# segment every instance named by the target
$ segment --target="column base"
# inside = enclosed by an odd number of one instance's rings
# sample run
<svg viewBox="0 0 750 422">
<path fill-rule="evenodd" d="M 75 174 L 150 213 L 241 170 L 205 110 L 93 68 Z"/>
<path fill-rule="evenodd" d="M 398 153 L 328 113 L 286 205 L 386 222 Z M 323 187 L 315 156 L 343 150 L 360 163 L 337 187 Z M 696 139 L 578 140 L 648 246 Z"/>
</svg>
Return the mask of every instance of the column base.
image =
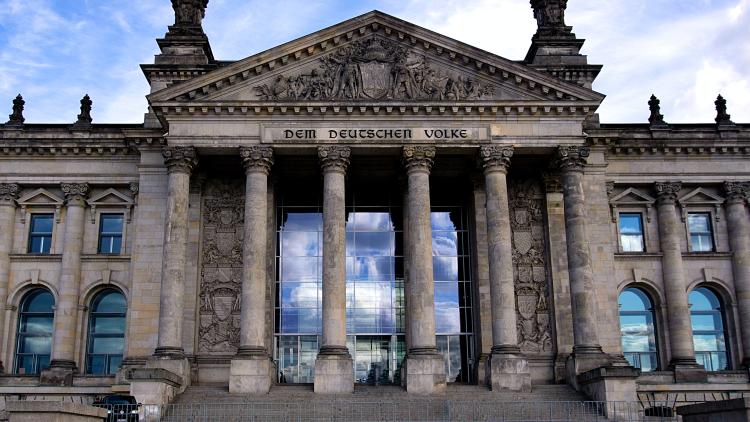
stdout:
<svg viewBox="0 0 750 422">
<path fill-rule="evenodd" d="M 507 352 L 498 353 L 494 351 L 490 358 L 488 371 L 490 375 L 490 389 L 493 391 L 510 391 L 531 392 L 531 376 L 527 358 L 518 349 L 517 353 Z"/>
<path fill-rule="evenodd" d="M 354 389 L 354 374 L 353 361 L 346 347 L 340 346 L 322 346 L 315 362 L 314 392 L 320 394 L 342 394 L 353 393 Z"/>
<path fill-rule="evenodd" d="M 153 356 L 156 358 L 167 359 L 172 359 L 176 360 L 185 358 L 184 349 L 181 347 L 175 347 L 168 346 L 164 347 L 158 347 L 156 348 Z"/>
<path fill-rule="evenodd" d="M 417 353 L 411 352 L 407 355 L 402 370 L 405 380 L 404 384 L 408 393 L 413 394 L 444 394 L 446 390 L 446 384 L 445 363 L 443 357 L 435 350 L 430 350 Z"/>
<path fill-rule="evenodd" d="M 274 382 L 276 371 L 276 364 L 266 355 L 243 355 L 239 354 L 232 359 L 230 366 L 229 393 L 234 394 L 267 394 Z"/>
<path fill-rule="evenodd" d="M 40 376 L 40 384 L 47 386 L 73 386 L 73 376 L 76 371 L 76 362 L 69 360 L 52 360 L 48 369 L 41 371 Z"/>
<path fill-rule="evenodd" d="M 669 369 L 673 370 L 674 374 L 675 383 L 707 383 L 707 372 L 703 366 L 698 364 L 695 359 L 685 358 L 675 358 L 670 362 Z"/>
<path fill-rule="evenodd" d="M 602 367 L 609 366 L 611 362 L 611 358 L 603 352 L 600 346 L 595 345 L 589 346 L 574 346 L 572 354 L 568 356 L 566 363 L 567 383 L 577 390 L 581 390 L 577 380 L 578 375 Z"/>
</svg>

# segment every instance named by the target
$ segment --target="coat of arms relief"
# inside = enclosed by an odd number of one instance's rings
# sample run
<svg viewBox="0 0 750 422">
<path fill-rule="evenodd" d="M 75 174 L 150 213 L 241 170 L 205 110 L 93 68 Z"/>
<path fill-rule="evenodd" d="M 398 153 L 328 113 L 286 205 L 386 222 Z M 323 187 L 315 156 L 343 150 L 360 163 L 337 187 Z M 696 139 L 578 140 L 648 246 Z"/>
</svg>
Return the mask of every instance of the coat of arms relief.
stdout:
<svg viewBox="0 0 750 422">
<path fill-rule="evenodd" d="M 432 64 L 425 55 L 396 41 L 378 37 L 353 42 L 321 58 L 314 69 L 291 76 L 279 75 L 271 83 L 254 86 L 259 99 L 264 101 L 339 100 L 439 100 L 454 101 L 475 100 L 491 97 L 495 90 L 493 85 L 481 83 L 477 78 Z"/>
<path fill-rule="evenodd" d="M 203 198 L 202 260 L 200 285 L 199 336 L 199 352 L 209 352 L 234 354 L 238 346 L 240 330 L 242 255 L 244 210 L 244 197 L 241 183 L 221 181 L 210 181 L 205 188 Z"/>
<path fill-rule="evenodd" d="M 514 275 L 517 306 L 518 344 L 523 351 L 529 353 L 553 352 L 553 340 L 550 326 L 552 322 L 548 303 L 549 293 L 548 272 L 543 209 L 545 205 L 544 192 L 540 183 L 533 180 L 516 180 L 511 182 L 509 188 L 512 234 Z"/>
</svg>

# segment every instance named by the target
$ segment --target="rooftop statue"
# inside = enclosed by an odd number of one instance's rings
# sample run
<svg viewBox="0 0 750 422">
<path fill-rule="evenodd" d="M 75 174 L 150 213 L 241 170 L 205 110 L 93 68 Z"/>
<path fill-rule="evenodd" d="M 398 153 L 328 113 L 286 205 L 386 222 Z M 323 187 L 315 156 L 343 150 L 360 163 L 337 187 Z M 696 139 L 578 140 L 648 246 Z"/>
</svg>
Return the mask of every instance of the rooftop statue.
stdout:
<svg viewBox="0 0 750 422">
<path fill-rule="evenodd" d="M 182 26 L 200 26 L 205 15 L 205 10 L 209 0 L 171 0 L 175 15 L 175 25 Z"/>
</svg>

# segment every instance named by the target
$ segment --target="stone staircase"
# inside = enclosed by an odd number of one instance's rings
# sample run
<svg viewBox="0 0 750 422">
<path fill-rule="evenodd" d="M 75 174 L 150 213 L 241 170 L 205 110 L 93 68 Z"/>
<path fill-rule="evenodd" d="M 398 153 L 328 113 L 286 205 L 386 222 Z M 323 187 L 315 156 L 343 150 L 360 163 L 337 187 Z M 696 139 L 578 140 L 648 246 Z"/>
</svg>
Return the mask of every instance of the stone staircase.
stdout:
<svg viewBox="0 0 750 422">
<path fill-rule="evenodd" d="M 565 385 L 536 385 L 531 393 L 492 392 L 483 387 L 467 385 L 449 385 L 446 395 L 436 396 L 415 396 L 407 394 L 402 388 L 394 386 L 356 386 L 354 394 L 340 395 L 316 395 L 310 385 L 275 385 L 267 396 L 256 396 L 229 394 L 227 386 L 192 386 L 177 398 L 172 405 L 166 407 L 161 416 L 163 421 L 238 421 L 438 421 L 574 421 L 603 420 L 603 409 L 586 402 L 586 397 Z"/>
</svg>

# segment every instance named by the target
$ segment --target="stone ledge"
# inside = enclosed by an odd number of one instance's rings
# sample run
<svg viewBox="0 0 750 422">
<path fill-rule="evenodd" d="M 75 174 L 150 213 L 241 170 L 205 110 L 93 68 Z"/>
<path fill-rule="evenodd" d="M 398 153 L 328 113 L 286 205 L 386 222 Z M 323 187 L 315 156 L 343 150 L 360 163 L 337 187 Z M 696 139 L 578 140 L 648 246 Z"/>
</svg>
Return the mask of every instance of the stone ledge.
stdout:
<svg viewBox="0 0 750 422">
<path fill-rule="evenodd" d="M 626 379 L 633 379 L 638 377 L 641 371 L 636 368 L 628 366 L 610 366 L 606 367 L 601 367 L 579 374 L 577 379 L 580 384 L 585 384 L 599 381 L 605 379 L 617 379 L 621 378 Z"/>
<path fill-rule="evenodd" d="M 30 413 L 37 414 L 46 413 L 69 414 L 99 418 L 103 418 L 107 417 L 107 413 L 106 409 L 98 408 L 88 405 L 58 401 L 18 401 L 14 400 L 6 402 L 6 411 L 8 414 L 19 413 Z"/>
<path fill-rule="evenodd" d="M 160 368 L 135 368 L 137 369 L 132 369 L 128 372 L 127 379 L 131 381 L 149 381 L 162 382 L 170 385 L 174 387 L 179 387 L 182 383 L 181 377 L 168 370 Z"/>
<path fill-rule="evenodd" d="M 738 398 L 734 399 L 707 402 L 683 406 L 677 408 L 677 413 L 682 416 L 697 415 L 712 413 L 730 412 L 740 410 L 750 410 L 750 398 Z"/>
</svg>

